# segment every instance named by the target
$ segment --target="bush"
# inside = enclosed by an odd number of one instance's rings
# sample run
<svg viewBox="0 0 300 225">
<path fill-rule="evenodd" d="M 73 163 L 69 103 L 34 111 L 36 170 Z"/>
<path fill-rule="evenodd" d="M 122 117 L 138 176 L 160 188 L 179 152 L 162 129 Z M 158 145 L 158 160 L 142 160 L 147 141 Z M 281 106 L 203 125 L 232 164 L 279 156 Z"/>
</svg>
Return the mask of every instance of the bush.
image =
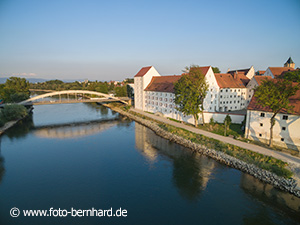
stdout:
<svg viewBox="0 0 300 225">
<path fill-rule="evenodd" d="M 214 118 L 213 120 L 213 116 L 212 118 L 211 116 L 209 124 L 214 125 L 215 123 Z"/>
<path fill-rule="evenodd" d="M 0 116 L 3 120 L 8 121 L 17 120 L 23 118 L 28 115 L 27 109 L 22 105 L 14 104 L 9 104 L 11 105 L 7 105 L 2 109 L 1 114 L 1 116 Z"/>
</svg>

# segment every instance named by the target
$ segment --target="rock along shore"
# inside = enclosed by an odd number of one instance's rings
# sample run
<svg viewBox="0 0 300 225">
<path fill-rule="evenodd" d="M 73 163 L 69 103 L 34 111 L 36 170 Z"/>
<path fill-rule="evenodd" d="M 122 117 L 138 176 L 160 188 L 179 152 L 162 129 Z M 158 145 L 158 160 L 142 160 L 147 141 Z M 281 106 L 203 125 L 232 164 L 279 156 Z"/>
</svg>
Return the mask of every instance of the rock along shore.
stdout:
<svg viewBox="0 0 300 225">
<path fill-rule="evenodd" d="M 104 106 L 108 107 L 117 112 L 149 128 L 156 134 L 164 138 L 181 145 L 201 154 L 209 157 L 213 159 L 230 167 L 234 168 L 251 175 L 256 178 L 266 183 L 270 184 L 279 189 L 290 193 L 300 198 L 300 190 L 296 190 L 297 182 L 293 179 L 288 179 L 280 177 L 273 173 L 260 168 L 252 164 L 245 163 L 244 161 L 237 159 L 222 152 L 217 151 L 213 149 L 209 149 L 207 146 L 199 144 L 194 143 L 189 140 L 166 131 L 161 128 L 155 123 L 119 109 L 105 104 Z"/>
</svg>

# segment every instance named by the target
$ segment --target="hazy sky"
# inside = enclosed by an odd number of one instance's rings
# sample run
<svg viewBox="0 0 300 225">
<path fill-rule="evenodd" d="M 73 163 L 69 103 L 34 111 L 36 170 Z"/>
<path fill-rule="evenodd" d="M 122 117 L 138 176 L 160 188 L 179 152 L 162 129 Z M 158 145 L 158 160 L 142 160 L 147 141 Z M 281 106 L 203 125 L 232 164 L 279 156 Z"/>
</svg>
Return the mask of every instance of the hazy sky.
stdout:
<svg viewBox="0 0 300 225">
<path fill-rule="evenodd" d="M 40 78 L 107 80 L 121 80 L 135 75 L 141 67 L 152 65 L 163 75 L 180 74 L 184 67 L 193 64 L 218 66 L 223 73 L 230 69 L 246 68 L 253 65 L 256 70 L 264 70 L 269 66 L 282 66 L 290 55 L 298 67 L 300 67 L 300 0 L 251 0 L 246 1 L 240 0 L 233 1 L 227 0 L 191 0 L 173 1 L 155 0 L 147 1 L 139 0 L 135 1 L 67 0 L 0 0 L 0 77 L 15 75 Z"/>
</svg>

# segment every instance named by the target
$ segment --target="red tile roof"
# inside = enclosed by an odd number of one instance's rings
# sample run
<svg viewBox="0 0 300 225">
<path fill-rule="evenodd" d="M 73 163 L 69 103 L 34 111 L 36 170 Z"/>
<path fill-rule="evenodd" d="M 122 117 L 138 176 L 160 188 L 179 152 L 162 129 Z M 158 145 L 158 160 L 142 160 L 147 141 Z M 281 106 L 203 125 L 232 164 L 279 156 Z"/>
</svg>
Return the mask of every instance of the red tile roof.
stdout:
<svg viewBox="0 0 300 225">
<path fill-rule="evenodd" d="M 249 82 L 251 80 L 247 77 L 246 76 L 243 72 L 237 72 L 236 75 L 236 79 L 240 81 L 237 82 L 242 82 L 245 87 Z M 233 77 L 235 78 L 234 74 Z"/>
<path fill-rule="evenodd" d="M 257 75 L 253 77 L 255 78 L 255 79 L 259 86 L 260 85 L 261 85 L 264 80 L 272 79 L 272 77 L 270 76 L 263 76 Z"/>
<path fill-rule="evenodd" d="M 181 77 L 181 75 L 174 75 L 172 76 L 163 76 L 153 77 L 151 81 L 147 87 L 146 86 L 145 91 L 150 91 L 165 92 L 169 92 L 174 93 L 174 83 L 180 79 Z"/>
<path fill-rule="evenodd" d="M 290 67 L 269 67 L 270 70 L 274 76 L 274 77 L 279 76 L 284 72 L 289 71 L 294 71 L 294 69 Z"/>
<path fill-rule="evenodd" d="M 152 66 L 147 66 L 149 67 L 145 67 L 141 68 L 141 70 L 133 77 L 141 77 L 145 75 L 150 69 Z"/>
<path fill-rule="evenodd" d="M 224 74 L 217 74 L 216 72 L 215 76 L 218 84 L 220 88 L 245 88 L 245 86 L 240 77 L 238 77 L 234 78 L 231 74 L 228 73 Z M 247 79 L 249 80 L 248 77 Z"/>
<path fill-rule="evenodd" d="M 291 113 L 287 113 L 287 111 L 286 109 L 282 109 L 279 113 L 287 114 L 300 115 L 300 90 L 298 90 L 295 95 L 289 98 L 289 100 L 290 104 L 288 105 L 294 106 Z M 253 96 L 249 104 L 247 109 L 250 110 L 262 111 L 267 112 L 272 112 L 270 108 L 268 107 L 264 107 L 258 104 L 257 102 L 257 98 Z M 295 82 L 294 85 L 297 85 Z"/>
</svg>

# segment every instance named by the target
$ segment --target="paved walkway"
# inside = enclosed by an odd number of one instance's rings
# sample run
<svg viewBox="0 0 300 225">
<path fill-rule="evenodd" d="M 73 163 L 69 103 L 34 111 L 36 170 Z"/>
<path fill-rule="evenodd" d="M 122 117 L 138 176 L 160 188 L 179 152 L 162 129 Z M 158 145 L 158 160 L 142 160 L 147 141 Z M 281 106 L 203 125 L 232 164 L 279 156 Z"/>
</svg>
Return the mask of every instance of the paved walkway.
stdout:
<svg viewBox="0 0 300 225">
<path fill-rule="evenodd" d="M 235 145 L 249 150 L 273 157 L 279 159 L 288 163 L 291 163 L 298 167 L 300 167 L 300 158 L 298 157 L 293 156 L 287 153 L 272 150 L 256 145 L 244 142 L 228 137 L 223 136 L 216 134 L 200 129 L 186 125 L 185 124 L 172 121 L 164 117 L 162 117 L 147 113 L 140 110 L 135 109 L 131 109 L 131 111 L 144 115 L 148 117 L 156 120 L 170 125 L 188 130 L 195 133 L 204 135 L 205 136 L 219 140 L 223 142 Z"/>
</svg>

